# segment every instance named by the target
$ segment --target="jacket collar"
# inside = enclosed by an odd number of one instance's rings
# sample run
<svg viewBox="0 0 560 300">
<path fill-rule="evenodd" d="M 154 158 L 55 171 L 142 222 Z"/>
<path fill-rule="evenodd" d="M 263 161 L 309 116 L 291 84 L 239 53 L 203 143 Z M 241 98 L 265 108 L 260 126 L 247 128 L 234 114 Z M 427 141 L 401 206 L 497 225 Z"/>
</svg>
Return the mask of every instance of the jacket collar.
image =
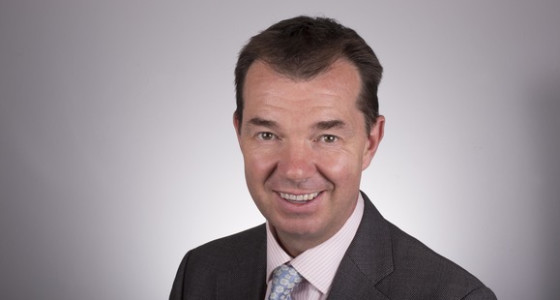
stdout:
<svg viewBox="0 0 560 300">
<path fill-rule="evenodd" d="M 347 252 L 340 265 L 332 285 L 329 295 L 329 299 L 389 299 L 380 292 L 374 286 L 393 271 L 393 265 L 392 246 L 390 230 L 388 224 L 368 198 L 363 192 L 362 194 L 365 203 L 364 212 L 360 226 Z"/>
</svg>

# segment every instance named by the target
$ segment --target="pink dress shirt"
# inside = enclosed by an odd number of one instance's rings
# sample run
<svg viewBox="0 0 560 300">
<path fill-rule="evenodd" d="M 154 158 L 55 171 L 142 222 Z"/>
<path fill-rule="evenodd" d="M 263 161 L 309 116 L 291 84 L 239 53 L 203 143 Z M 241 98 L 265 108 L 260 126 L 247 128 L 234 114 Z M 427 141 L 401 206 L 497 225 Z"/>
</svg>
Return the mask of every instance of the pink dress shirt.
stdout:
<svg viewBox="0 0 560 300">
<path fill-rule="evenodd" d="M 355 235 L 362 218 L 364 209 L 363 199 L 360 192 L 358 198 L 357 205 L 349 218 L 338 232 L 329 239 L 323 243 L 302 253 L 298 257 L 293 258 L 283 250 L 274 237 L 269 225 L 267 222 L 267 291 L 265 299 L 268 299 L 271 287 L 270 282 L 272 278 L 272 273 L 276 267 L 289 262 L 301 275 L 305 279 L 292 291 L 292 300 L 323 300 L 327 299 L 331 285 L 339 265 L 346 251 Z"/>
</svg>

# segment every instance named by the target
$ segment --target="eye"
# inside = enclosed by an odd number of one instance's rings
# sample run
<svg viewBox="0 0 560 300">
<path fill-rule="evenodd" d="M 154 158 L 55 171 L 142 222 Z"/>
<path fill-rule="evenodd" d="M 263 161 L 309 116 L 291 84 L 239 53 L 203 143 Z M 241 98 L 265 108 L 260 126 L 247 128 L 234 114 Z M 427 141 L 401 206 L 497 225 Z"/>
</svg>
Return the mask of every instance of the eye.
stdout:
<svg viewBox="0 0 560 300">
<path fill-rule="evenodd" d="M 259 132 L 257 135 L 257 137 L 258 139 L 267 141 L 272 140 L 276 138 L 275 134 L 274 134 L 270 132 Z"/>
<path fill-rule="evenodd" d="M 320 137 L 320 141 L 327 143 L 333 143 L 337 141 L 338 139 L 338 137 L 337 136 L 326 134 L 328 135 L 323 135 Z"/>
</svg>

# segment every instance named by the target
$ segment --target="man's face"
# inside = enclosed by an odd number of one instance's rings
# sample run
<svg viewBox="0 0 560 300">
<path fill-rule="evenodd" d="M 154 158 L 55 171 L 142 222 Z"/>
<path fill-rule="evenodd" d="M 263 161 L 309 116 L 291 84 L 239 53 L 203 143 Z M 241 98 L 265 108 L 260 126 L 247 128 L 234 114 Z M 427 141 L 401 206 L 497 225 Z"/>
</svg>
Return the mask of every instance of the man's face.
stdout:
<svg viewBox="0 0 560 300">
<path fill-rule="evenodd" d="M 239 141 L 244 158 L 246 179 L 249 191 L 258 208 L 271 225 L 283 246 L 293 255 L 324 242 L 339 230 L 353 211 L 357 202 L 361 173 L 369 164 L 382 137 L 384 118 L 380 117 L 370 132 L 366 132 L 364 117 L 356 103 L 361 87 L 361 82 L 357 68 L 345 60 L 337 60 L 328 70 L 309 80 L 295 80 L 278 73 L 261 61 L 257 61 L 248 69 L 243 94 L 244 101 L 243 124 L 234 119 Z"/>
</svg>

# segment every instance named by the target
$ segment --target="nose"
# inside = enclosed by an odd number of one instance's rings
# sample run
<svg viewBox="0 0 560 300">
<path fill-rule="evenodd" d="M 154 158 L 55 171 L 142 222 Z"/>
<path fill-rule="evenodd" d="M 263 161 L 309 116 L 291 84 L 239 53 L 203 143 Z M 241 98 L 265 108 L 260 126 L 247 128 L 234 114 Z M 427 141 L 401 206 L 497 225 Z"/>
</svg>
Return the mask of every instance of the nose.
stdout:
<svg viewBox="0 0 560 300">
<path fill-rule="evenodd" d="M 313 151 L 310 145 L 305 141 L 299 141 L 295 142 L 292 142 L 285 144 L 280 155 L 278 165 L 278 172 L 286 179 L 295 183 L 301 183 L 312 177 L 316 170 Z"/>
</svg>

